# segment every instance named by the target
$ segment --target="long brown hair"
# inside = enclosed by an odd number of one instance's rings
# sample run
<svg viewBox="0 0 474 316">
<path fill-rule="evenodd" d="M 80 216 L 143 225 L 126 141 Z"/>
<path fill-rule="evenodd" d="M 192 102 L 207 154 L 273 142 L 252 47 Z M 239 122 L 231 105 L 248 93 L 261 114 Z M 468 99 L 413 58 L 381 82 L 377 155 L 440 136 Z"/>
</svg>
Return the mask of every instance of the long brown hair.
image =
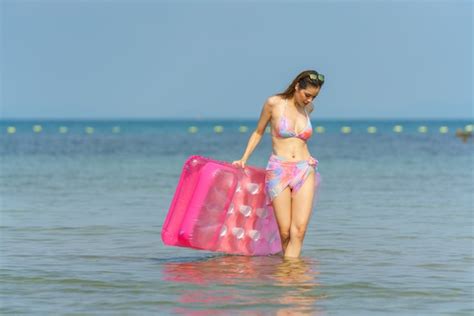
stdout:
<svg viewBox="0 0 474 316">
<path fill-rule="evenodd" d="M 305 89 L 309 85 L 313 86 L 317 88 L 322 88 L 324 81 L 320 81 L 317 79 L 311 79 L 309 75 L 312 74 L 318 74 L 318 72 L 314 70 L 305 70 L 296 76 L 289 86 L 288 86 L 286 90 L 276 95 L 285 99 L 292 98 L 295 92 L 295 87 L 298 82 L 300 89 Z M 308 112 L 313 112 L 313 106 L 311 103 L 309 106 Z"/>
</svg>

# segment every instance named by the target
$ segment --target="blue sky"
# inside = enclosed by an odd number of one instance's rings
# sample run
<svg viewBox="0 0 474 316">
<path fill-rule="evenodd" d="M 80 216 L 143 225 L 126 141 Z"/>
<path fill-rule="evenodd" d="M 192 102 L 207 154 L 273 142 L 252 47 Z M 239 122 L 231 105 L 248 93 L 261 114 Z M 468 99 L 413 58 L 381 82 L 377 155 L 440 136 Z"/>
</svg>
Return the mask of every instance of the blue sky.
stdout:
<svg viewBox="0 0 474 316">
<path fill-rule="evenodd" d="M 314 69 L 326 75 L 326 83 L 316 101 L 312 118 L 473 118 L 472 72 L 472 26 L 473 6 L 471 1 L 133 1 L 15 1 L 1 0 L 1 118 L 147 118 L 257 118 L 266 98 L 284 89 L 301 70 Z"/>
</svg>

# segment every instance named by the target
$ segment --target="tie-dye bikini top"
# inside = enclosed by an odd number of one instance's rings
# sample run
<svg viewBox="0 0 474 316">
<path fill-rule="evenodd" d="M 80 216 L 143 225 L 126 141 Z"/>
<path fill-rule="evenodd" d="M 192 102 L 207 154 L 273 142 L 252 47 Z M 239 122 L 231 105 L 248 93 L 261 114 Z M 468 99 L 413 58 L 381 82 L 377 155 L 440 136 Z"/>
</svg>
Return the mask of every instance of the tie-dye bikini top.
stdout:
<svg viewBox="0 0 474 316">
<path fill-rule="evenodd" d="M 285 99 L 285 104 L 282 111 L 280 119 L 276 127 L 276 136 L 282 138 L 296 137 L 301 139 L 305 141 L 311 137 L 312 133 L 312 126 L 308 114 L 305 108 L 305 112 L 307 117 L 307 124 L 305 128 L 300 133 L 296 133 L 294 129 L 290 131 L 289 125 L 289 121 L 285 114 L 285 110 L 289 99 Z"/>
</svg>

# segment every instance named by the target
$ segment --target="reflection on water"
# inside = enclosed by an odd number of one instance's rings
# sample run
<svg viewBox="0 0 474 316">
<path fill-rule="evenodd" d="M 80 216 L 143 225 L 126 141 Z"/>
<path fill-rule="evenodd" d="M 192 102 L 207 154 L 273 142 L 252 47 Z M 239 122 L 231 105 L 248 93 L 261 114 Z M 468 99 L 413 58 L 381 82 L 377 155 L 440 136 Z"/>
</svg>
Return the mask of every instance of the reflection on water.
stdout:
<svg viewBox="0 0 474 316">
<path fill-rule="evenodd" d="M 284 258 L 278 255 L 257 257 L 237 256 L 226 255 L 183 262 L 170 262 L 164 263 L 163 272 L 163 280 L 169 282 L 189 285 L 184 287 L 180 286 L 174 287 L 180 291 L 176 312 L 191 314 L 221 313 L 225 314 L 230 311 L 244 314 L 250 312 L 257 315 L 271 311 L 278 315 L 321 315 L 322 311 L 317 302 L 325 297 L 318 279 L 318 261 L 308 258 Z"/>
</svg>

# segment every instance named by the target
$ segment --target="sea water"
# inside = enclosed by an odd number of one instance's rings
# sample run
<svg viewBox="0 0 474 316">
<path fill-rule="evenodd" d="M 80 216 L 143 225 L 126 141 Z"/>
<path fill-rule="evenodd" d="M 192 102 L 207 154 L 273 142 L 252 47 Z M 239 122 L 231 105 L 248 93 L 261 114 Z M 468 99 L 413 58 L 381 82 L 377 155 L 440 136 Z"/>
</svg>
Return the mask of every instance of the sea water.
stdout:
<svg viewBox="0 0 474 316">
<path fill-rule="evenodd" d="M 160 232 L 185 160 L 189 155 L 200 155 L 227 161 L 240 159 L 256 121 L 0 121 L 0 314 L 110 314 L 271 315 L 275 314 L 334 315 L 473 315 L 473 241 L 473 162 L 474 144 L 472 137 L 466 144 L 454 135 L 456 129 L 473 123 L 466 121 L 313 121 L 313 127 L 324 126 L 324 132 L 314 133 L 308 144 L 311 154 L 318 159 L 322 182 L 299 259 L 284 259 L 280 256 L 256 257 L 234 256 L 163 245 Z M 271 136 L 267 132 L 247 163 L 264 168 L 271 152 Z M 370 125 L 376 128 L 375 134 L 367 132 Z M 441 126 L 446 126 L 448 132 L 440 133 Z"/>
</svg>

